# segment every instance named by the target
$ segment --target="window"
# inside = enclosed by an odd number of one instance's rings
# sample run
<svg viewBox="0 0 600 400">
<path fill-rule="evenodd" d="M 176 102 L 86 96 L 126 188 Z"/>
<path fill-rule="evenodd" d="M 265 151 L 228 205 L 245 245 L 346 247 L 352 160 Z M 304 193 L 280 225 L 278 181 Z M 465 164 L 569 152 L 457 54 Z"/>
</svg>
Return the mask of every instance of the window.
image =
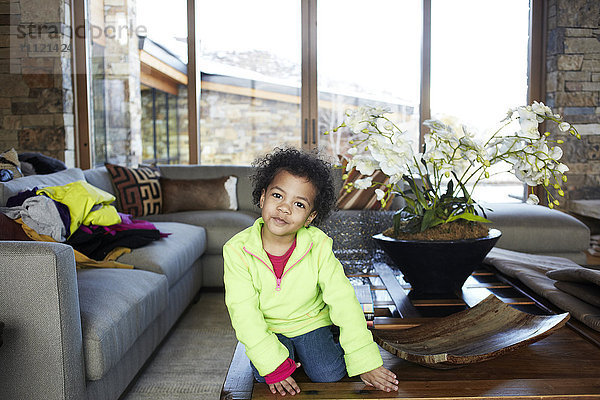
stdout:
<svg viewBox="0 0 600 400">
<path fill-rule="evenodd" d="M 141 90 L 142 112 L 142 145 L 143 151 L 142 158 L 144 164 L 186 164 L 188 160 L 187 109 L 186 99 L 187 91 L 185 87 L 181 86 L 177 95 L 161 91 L 157 89 L 142 85 Z"/>
<path fill-rule="evenodd" d="M 527 104 L 527 58 L 529 19 L 529 0 L 508 0 L 500 2 L 491 0 L 431 0 L 431 115 L 460 129 L 460 124 L 466 124 L 471 132 L 482 138 L 487 138 L 497 129 L 509 108 Z M 518 201 L 524 197 L 524 185 L 511 174 L 498 174 L 478 185 L 474 195 L 475 199 L 495 202 L 506 201 Z"/>
<path fill-rule="evenodd" d="M 329 131 L 341 123 L 346 109 L 363 105 L 384 106 L 392 111 L 392 119 L 401 129 L 411 132 L 415 150 L 419 142 L 419 127 L 421 36 L 421 0 L 400 1 L 394 0 L 375 0 L 367 2 L 358 0 L 318 1 L 317 66 L 318 74 L 319 132 Z M 320 144 L 328 154 L 335 158 L 340 154 L 346 153 L 349 131 L 339 131 L 337 135 L 320 136 Z"/>
<path fill-rule="evenodd" d="M 105 78 L 104 55 L 105 47 L 98 43 L 92 41 L 92 56 L 90 60 L 91 76 L 91 92 L 92 96 L 91 103 L 92 107 L 91 112 L 92 117 L 93 147 L 93 165 L 101 165 L 108 160 L 109 148 L 109 144 L 107 128 L 107 114 L 106 110 L 107 104 L 105 90 Z"/>
<path fill-rule="evenodd" d="M 99 166 L 106 162 L 125 164 L 136 164 L 140 162 L 170 162 L 187 163 L 189 159 L 187 121 L 187 17 L 186 0 L 174 0 L 166 8 L 162 2 L 154 0 L 119 1 L 87 0 L 89 13 L 88 37 L 88 83 L 92 155 L 91 166 Z M 157 91 L 163 95 L 156 95 Z"/>
<path fill-rule="evenodd" d="M 88 49 L 92 149 L 95 166 L 105 161 L 131 163 L 133 159 L 145 162 L 188 163 L 199 155 L 203 164 L 247 164 L 276 146 L 321 147 L 334 159 L 346 151 L 342 137 L 317 135 L 340 123 L 345 109 L 365 104 L 382 105 L 393 109 L 395 123 L 413 134 L 415 147 L 419 147 L 421 123 L 428 115 L 464 122 L 482 132 L 501 117 L 505 108 L 527 103 L 527 54 L 530 1 L 522 0 L 495 1 L 491 0 L 375 0 L 368 2 L 357 0 L 220 0 L 173 0 L 168 7 L 158 0 L 111 1 L 88 0 L 92 33 Z M 522 196 L 523 187 L 511 177 L 498 177 L 495 185 L 503 194 L 499 197 L 489 188 L 481 192 L 481 196 L 508 199 Z M 196 9 L 195 38 L 187 40 L 187 13 L 194 5 Z M 195 71 L 188 71 L 188 46 L 195 45 Z M 422 38 L 431 31 L 431 46 L 422 47 Z M 187 89 L 199 91 L 192 98 L 183 94 Z M 431 8 L 431 22 L 423 27 L 424 20 Z M 196 76 L 194 85 L 187 85 L 191 76 Z M 188 118 L 187 109 L 199 115 Z"/>
</svg>

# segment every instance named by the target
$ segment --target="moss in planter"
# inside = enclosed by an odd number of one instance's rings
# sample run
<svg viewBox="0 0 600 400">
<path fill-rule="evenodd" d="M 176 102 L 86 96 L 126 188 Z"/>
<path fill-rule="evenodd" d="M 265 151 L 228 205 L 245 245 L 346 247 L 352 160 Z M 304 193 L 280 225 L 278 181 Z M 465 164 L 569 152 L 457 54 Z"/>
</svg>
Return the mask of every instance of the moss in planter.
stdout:
<svg viewBox="0 0 600 400">
<path fill-rule="evenodd" d="M 394 235 L 393 228 L 389 228 L 383 232 L 384 235 L 390 237 L 403 240 L 428 240 L 432 241 L 439 240 L 455 240 L 487 237 L 489 230 L 487 226 L 478 222 L 471 222 L 463 220 L 458 220 L 452 222 L 439 225 L 428 229 L 423 232 L 414 233 L 414 234 L 401 232 L 397 235 Z"/>
</svg>

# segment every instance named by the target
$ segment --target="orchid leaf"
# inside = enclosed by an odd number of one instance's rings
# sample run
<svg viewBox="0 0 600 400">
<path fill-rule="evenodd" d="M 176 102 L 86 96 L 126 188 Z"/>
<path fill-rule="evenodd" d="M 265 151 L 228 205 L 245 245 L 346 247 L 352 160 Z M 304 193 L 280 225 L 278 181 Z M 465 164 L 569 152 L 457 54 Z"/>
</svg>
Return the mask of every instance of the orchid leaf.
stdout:
<svg viewBox="0 0 600 400">
<path fill-rule="evenodd" d="M 422 208 L 427 208 L 427 200 L 424 198 L 423 194 L 419 189 L 414 179 L 407 175 L 404 175 L 403 178 L 409 185 L 411 187 L 412 191 L 415 196 L 416 200 L 424 207 Z"/>
<path fill-rule="evenodd" d="M 414 200 L 410 198 L 406 197 L 404 199 L 408 206 L 410 207 L 414 210 L 416 205 Z"/>
<path fill-rule="evenodd" d="M 449 222 L 454 221 L 460 219 L 464 219 L 468 221 L 480 222 L 485 223 L 489 223 L 493 222 L 481 216 L 468 212 L 464 212 L 462 213 L 457 215 L 453 215 L 448 218 L 446 222 Z"/>
<path fill-rule="evenodd" d="M 425 211 L 423 218 L 421 222 L 420 231 L 422 232 L 426 230 L 427 229 L 440 224 L 444 222 L 444 220 L 437 217 L 435 211 L 435 209 L 430 209 Z"/>
<path fill-rule="evenodd" d="M 452 197 L 454 192 L 454 185 L 453 180 L 450 179 L 448 182 L 447 186 L 446 195 L 450 197 Z"/>
<path fill-rule="evenodd" d="M 410 233 L 417 233 L 421 224 L 422 216 L 406 211 L 404 207 L 403 209 L 395 213 L 393 217 L 394 233 L 397 234 L 401 232 Z"/>
</svg>

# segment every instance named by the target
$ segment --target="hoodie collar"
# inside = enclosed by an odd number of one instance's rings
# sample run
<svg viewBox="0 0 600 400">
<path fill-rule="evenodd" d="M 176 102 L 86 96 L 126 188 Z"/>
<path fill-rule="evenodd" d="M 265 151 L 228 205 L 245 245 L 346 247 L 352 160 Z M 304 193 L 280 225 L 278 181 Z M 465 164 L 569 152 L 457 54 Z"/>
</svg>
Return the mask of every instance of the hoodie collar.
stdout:
<svg viewBox="0 0 600 400">
<path fill-rule="evenodd" d="M 248 241 L 243 245 L 245 250 L 261 258 L 264 262 L 271 263 L 266 252 L 263 247 L 261 232 L 264 221 L 262 217 L 259 217 L 254 223 L 251 228 L 251 234 Z M 299 261 L 310 249 L 313 243 L 311 235 L 308 228 L 303 227 L 296 233 L 296 247 L 289 259 L 287 265 L 293 265 Z"/>
</svg>

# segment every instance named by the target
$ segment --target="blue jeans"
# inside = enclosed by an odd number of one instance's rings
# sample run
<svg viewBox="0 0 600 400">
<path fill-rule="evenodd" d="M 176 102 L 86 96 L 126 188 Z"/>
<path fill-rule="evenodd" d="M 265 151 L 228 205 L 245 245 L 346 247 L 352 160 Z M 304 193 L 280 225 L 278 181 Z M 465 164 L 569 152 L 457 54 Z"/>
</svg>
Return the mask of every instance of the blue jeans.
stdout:
<svg viewBox="0 0 600 400">
<path fill-rule="evenodd" d="M 346 367 L 343 356 L 344 354 L 340 344 L 335 342 L 332 335 L 331 326 L 326 326 L 296 337 L 289 338 L 281 334 L 276 334 L 281 343 L 288 349 L 291 358 L 296 362 L 300 362 L 306 374 L 312 382 L 337 382 L 346 375 Z M 252 369 L 255 379 L 259 382 L 264 383 L 265 379 L 258 372 L 251 362 Z"/>
</svg>

